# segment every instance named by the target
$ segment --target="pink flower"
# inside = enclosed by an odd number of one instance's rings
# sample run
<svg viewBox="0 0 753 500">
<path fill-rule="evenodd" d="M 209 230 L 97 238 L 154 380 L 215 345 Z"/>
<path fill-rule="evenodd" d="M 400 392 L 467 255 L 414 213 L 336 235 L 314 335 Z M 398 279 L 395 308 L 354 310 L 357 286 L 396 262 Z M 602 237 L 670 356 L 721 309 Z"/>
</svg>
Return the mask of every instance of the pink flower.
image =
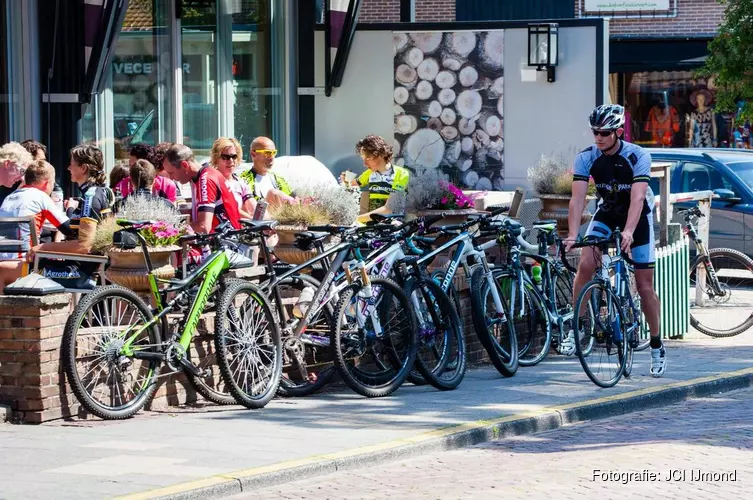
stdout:
<svg viewBox="0 0 753 500">
<path fill-rule="evenodd" d="M 168 233 L 164 231 L 159 231 L 155 233 L 155 236 L 159 238 L 167 238 L 170 236 L 169 233 Z"/>
<path fill-rule="evenodd" d="M 446 197 L 444 197 L 440 200 L 442 204 L 447 204 L 448 202 L 448 198 Z"/>
</svg>

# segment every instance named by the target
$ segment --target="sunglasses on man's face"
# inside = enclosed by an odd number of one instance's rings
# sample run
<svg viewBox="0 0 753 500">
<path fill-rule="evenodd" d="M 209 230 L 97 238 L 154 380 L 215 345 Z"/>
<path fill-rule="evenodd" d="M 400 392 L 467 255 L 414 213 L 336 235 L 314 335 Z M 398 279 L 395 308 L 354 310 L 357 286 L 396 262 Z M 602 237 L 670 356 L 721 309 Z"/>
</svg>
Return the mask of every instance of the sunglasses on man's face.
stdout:
<svg viewBox="0 0 753 500">
<path fill-rule="evenodd" d="M 238 157 L 238 155 L 236 154 L 220 154 L 221 158 L 226 161 L 232 160 L 236 160 Z"/>
<path fill-rule="evenodd" d="M 254 152 L 268 157 L 272 157 L 276 156 L 278 151 L 275 149 L 255 149 Z"/>
<path fill-rule="evenodd" d="M 615 131 L 611 130 L 600 130 L 592 129 L 594 136 L 608 137 Z"/>
</svg>

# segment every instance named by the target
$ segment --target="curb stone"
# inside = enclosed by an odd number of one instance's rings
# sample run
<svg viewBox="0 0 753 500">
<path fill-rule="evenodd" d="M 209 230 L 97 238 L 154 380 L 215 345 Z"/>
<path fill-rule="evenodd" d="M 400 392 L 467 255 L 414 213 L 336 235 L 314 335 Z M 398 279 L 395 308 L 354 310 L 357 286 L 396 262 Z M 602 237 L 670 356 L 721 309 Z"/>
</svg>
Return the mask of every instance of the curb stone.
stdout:
<svg viewBox="0 0 753 500">
<path fill-rule="evenodd" d="M 472 422 L 436 430 L 390 442 L 348 450 L 328 455 L 317 456 L 222 474 L 198 480 L 119 497 L 123 500 L 150 499 L 188 500 L 213 498 L 235 494 L 294 481 L 375 464 L 413 457 L 433 452 L 457 449 L 497 439 L 546 431 L 583 421 L 606 418 L 674 404 L 690 399 L 709 396 L 753 386 L 753 368 L 656 387 L 518 414 L 498 419 Z"/>
</svg>

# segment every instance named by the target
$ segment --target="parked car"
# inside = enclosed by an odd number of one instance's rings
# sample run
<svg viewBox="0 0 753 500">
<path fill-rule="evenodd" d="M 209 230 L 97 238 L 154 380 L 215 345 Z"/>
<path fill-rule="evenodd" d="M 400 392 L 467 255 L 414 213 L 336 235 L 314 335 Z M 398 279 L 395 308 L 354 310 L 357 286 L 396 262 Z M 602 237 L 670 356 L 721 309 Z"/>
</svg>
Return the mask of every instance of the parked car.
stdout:
<svg viewBox="0 0 753 500">
<path fill-rule="evenodd" d="M 725 247 L 734 249 L 753 257 L 753 152 L 736 149 L 679 149 L 647 148 L 654 162 L 667 162 L 672 163 L 670 174 L 670 193 L 677 193 L 710 190 L 720 196 L 712 201 L 710 233 L 708 247 L 713 248 Z M 676 214 L 678 209 L 687 208 L 697 202 L 680 202 L 675 204 L 673 222 L 683 222 Z M 651 179 L 651 187 L 655 194 L 659 194 L 659 179 Z"/>
</svg>

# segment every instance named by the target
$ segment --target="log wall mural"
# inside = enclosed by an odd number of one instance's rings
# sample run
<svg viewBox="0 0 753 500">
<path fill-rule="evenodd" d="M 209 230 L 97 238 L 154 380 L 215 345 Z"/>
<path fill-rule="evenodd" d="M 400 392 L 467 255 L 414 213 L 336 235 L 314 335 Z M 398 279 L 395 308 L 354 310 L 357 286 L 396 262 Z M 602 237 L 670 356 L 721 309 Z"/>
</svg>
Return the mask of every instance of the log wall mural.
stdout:
<svg viewBox="0 0 753 500">
<path fill-rule="evenodd" d="M 483 190 L 502 189 L 504 177 L 503 96 L 504 79 L 503 74 L 504 30 L 489 31 L 435 32 L 417 33 L 393 32 L 394 74 L 394 144 L 397 163 L 410 167 L 415 166 L 439 168 L 449 175 L 451 181 L 467 188 Z"/>
</svg>

